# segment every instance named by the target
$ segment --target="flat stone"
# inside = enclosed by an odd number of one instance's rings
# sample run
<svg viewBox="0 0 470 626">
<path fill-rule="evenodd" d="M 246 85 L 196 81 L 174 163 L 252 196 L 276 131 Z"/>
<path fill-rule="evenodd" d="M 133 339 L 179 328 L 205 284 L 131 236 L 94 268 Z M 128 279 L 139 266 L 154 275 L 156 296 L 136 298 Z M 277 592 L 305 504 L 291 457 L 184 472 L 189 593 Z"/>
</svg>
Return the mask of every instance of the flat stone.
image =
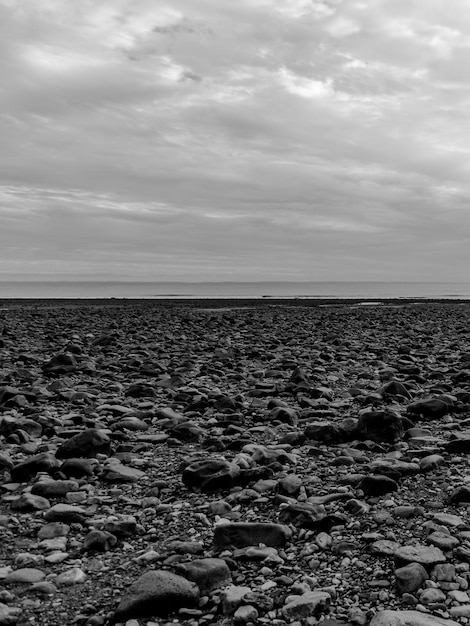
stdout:
<svg viewBox="0 0 470 626">
<path fill-rule="evenodd" d="M 369 626 L 460 626 L 457 622 L 421 612 L 412 610 L 402 611 L 385 610 L 383 611 L 379 611 L 372 619 Z"/>
<path fill-rule="evenodd" d="M 328 593 L 321 591 L 309 591 L 296 597 L 290 596 L 286 599 L 290 600 L 282 607 L 281 612 L 284 617 L 289 620 L 300 620 L 317 615 L 324 611 L 330 604 L 331 598 Z"/>
<path fill-rule="evenodd" d="M 241 523 L 222 524 L 215 527 L 213 545 L 215 550 L 221 550 L 232 547 L 243 548 L 241 547 L 255 546 L 261 543 L 268 546 L 279 546 L 283 547 L 290 538 L 292 534 L 290 529 L 285 525 L 267 522 L 258 522 L 248 523 L 239 522 Z"/>
<path fill-rule="evenodd" d="M 135 468 L 132 468 L 119 463 L 113 463 L 112 465 L 104 469 L 102 475 L 102 479 L 108 482 L 115 483 L 133 483 L 137 482 L 145 476 L 144 472 Z"/>
<path fill-rule="evenodd" d="M 5 583 L 9 584 L 24 583 L 34 583 L 42 581 L 46 575 L 44 571 L 34 568 L 23 568 L 12 571 L 5 579 Z"/>
<path fill-rule="evenodd" d="M 457 528 L 457 527 L 466 525 L 466 522 L 459 516 L 451 514 L 443 513 L 434 513 L 432 516 L 433 520 L 442 525 Z"/>
<path fill-rule="evenodd" d="M 79 507 L 60 503 L 55 505 L 48 510 L 44 515 L 44 520 L 51 522 L 78 523 L 83 523 L 86 521 L 87 517 L 85 510 Z"/>
<path fill-rule="evenodd" d="M 57 459 L 78 458 L 94 458 L 98 454 L 110 455 L 111 443 L 110 439 L 106 433 L 99 429 L 91 428 L 73 436 L 59 447 L 56 453 Z"/>
<path fill-rule="evenodd" d="M 395 553 L 394 558 L 396 565 L 405 565 L 414 562 L 419 563 L 428 569 L 439 563 L 444 563 L 446 558 L 442 551 L 438 547 L 419 545 L 409 545 L 400 547 Z"/>
</svg>

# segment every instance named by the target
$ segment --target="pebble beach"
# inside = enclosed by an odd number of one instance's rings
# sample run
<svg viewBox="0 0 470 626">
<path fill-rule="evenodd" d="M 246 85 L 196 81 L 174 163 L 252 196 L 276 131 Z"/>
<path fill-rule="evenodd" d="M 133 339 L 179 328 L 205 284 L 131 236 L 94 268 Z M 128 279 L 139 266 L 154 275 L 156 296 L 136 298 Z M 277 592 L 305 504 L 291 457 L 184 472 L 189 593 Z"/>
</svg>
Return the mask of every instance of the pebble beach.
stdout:
<svg viewBox="0 0 470 626">
<path fill-rule="evenodd" d="M 435 302 L 271 301 L 3 300 L 0 309 L 0 624 L 39 625 L 209 626 L 255 624 L 326 626 L 446 626 L 470 623 L 470 302 Z"/>
</svg>

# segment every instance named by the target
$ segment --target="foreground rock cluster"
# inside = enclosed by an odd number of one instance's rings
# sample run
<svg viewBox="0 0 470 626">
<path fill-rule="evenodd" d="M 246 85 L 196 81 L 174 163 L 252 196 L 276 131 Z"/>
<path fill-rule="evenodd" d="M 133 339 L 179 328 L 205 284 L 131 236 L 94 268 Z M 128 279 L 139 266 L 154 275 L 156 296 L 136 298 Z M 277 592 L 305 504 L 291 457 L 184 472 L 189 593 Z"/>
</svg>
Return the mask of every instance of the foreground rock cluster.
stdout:
<svg viewBox="0 0 470 626">
<path fill-rule="evenodd" d="M 105 305 L 41 303 L 6 307 L 0 312 L 0 624 L 88 625 L 123 624 L 130 626 L 182 623 L 188 626 L 262 624 L 389 626 L 447 626 L 470 623 L 470 304 L 408 304 L 401 306 L 285 306 L 260 303 L 242 307 L 126 302 Z"/>
</svg>

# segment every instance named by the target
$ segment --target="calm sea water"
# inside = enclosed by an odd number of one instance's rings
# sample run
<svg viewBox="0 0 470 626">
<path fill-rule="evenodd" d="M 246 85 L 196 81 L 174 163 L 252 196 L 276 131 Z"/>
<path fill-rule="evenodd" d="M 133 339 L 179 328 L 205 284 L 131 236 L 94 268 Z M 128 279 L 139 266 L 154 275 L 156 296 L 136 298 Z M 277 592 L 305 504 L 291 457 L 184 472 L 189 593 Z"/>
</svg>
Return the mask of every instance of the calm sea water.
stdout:
<svg viewBox="0 0 470 626">
<path fill-rule="evenodd" d="M 194 283 L 172 282 L 45 282 L 0 282 L 0 298 L 132 298 L 151 299 L 174 298 L 270 298 L 362 298 L 366 299 L 395 298 L 427 298 L 470 299 L 470 283 L 420 282 L 204 282 Z"/>
</svg>

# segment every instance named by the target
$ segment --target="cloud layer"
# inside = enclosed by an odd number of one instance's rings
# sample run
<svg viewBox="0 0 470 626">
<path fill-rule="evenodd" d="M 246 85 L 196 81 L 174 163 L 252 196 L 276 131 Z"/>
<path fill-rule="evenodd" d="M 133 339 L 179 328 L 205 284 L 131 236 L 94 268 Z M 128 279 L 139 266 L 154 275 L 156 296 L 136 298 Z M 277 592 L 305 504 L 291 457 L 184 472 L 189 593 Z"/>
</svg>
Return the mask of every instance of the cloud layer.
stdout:
<svg viewBox="0 0 470 626">
<path fill-rule="evenodd" d="M 70 2 L 66 0 L 0 0 L 0 132 L 4 142 L 0 157 L 0 278 L 98 278 L 161 280 L 466 280 L 470 232 L 470 87 L 467 74 L 470 61 L 470 17 L 465 0 L 453 0 L 452 12 L 446 0 L 237 0 L 177 0 L 156 3 L 151 0 L 114 0 Z"/>
</svg>

